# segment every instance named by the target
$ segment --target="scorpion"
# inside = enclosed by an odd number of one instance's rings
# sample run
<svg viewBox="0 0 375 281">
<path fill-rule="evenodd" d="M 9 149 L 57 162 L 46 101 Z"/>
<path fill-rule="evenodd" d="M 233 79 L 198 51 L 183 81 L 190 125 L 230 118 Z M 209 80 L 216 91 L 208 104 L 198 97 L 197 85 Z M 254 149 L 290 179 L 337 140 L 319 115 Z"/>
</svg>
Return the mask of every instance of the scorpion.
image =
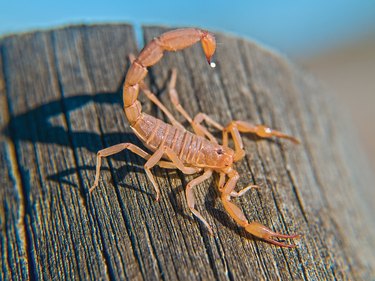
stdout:
<svg viewBox="0 0 375 281">
<path fill-rule="evenodd" d="M 187 130 L 179 123 L 145 84 L 144 79 L 148 72 L 147 68 L 157 63 L 163 56 L 165 51 L 178 51 L 189 47 L 200 41 L 208 63 L 213 67 L 212 57 L 216 49 L 216 41 L 214 35 L 210 32 L 195 28 L 184 28 L 166 32 L 155 38 L 143 48 L 137 57 L 131 56 L 131 63 L 123 85 L 123 96 L 124 110 L 131 127 L 135 134 L 148 149 L 154 153 L 150 154 L 132 143 L 121 143 L 98 151 L 94 184 L 90 189 L 90 194 L 98 185 L 102 158 L 116 154 L 127 149 L 145 159 L 144 169 L 156 192 L 156 202 L 160 197 L 160 190 L 151 172 L 152 167 L 157 166 L 168 169 L 177 169 L 186 175 L 202 173 L 186 185 L 186 196 L 189 209 L 207 228 L 212 236 L 213 234 L 212 228 L 195 207 L 194 187 L 211 177 L 214 171 L 219 173 L 218 188 L 223 206 L 227 212 L 234 221 L 252 235 L 278 246 L 292 248 L 296 245 L 283 243 L 278 239 L 290 239 L 299 238 L 298 234 L 288 235 L 275 232 L 256 221 L 249 222 L 239 207 L 231 202 L 231 198 L 243 196 L 250 189 L 258 186 L 250 185 L 237 192 L 235 188 L 240 175 L 233 167 L 234 163 L 240 161 L 245 155 L 243 142 L 239 133 L 252 133 L 261 138 L 269 138 L 274 137 L 288 139 L 295 143 L 299 143 L 296 138 L 262 125 L 253 125 L 244 121 L 231 121 L 225 128 L 203 113 L 199 113 L 192 119 L 181 105 L 175 88 L 177 71 L 173 68 L 168 88 L 170 98 L 174 107 L 190 124 L 195 134 Z M 138 96 L 140 89 L 165 114 L 171 124 L 166 123 L 161 120 L 143 112 Z M 202 122 L 223 132 L 222 146 Z M 230 134 L 234 144 L 234 150 L 228 146 Z"/>
</svg>

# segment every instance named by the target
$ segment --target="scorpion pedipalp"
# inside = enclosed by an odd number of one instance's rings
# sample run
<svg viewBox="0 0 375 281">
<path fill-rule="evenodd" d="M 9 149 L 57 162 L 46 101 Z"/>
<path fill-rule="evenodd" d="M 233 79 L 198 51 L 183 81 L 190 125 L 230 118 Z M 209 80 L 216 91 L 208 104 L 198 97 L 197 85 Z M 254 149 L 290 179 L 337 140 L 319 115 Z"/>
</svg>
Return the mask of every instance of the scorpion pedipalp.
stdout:
<svg viewBox="0 0 375 281">
<path fill-rule="evenodd" d="M 292 239 L 301 237 L 297 234 L 290 235 L 282 234 L 273 231 L 267 227 L 257 222 L 251 222 L 244 227 L 247 232 L 268 242 L 278 246 L 292 248 L 296 247 L 296 245 L 288 244 L 275 240 L 272 238 Z"/>
</svg>

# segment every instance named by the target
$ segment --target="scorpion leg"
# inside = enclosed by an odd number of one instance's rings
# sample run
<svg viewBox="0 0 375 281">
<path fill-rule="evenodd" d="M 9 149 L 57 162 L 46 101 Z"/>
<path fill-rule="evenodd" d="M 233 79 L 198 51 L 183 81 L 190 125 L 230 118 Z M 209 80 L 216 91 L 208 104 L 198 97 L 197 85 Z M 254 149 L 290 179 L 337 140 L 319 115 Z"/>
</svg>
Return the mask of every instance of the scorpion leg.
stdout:
<svg viewBox="0 0 375 281">
<path fill-rule="evenodd" d="M 177 155 L 171 148 L 163 146 L 155 151 L 148 160 L 145 164 L 144 167 L 146 173 L 149 179 L 152 183 L 156 191 L 156 201 L 158 201 L 160 197 L 160 191 L 154 177 L 151 172 L 151 168 L 158 164 L 159 162 L 162 158 L 165 153 L 171 161 L 174 166 L 185 174 L 193 174 L 198 172 L 202 170 L 199 168 L 188 167 L 184 165 L 182 161 L 179 159 Z"/>
<path fill-rule="evenodd" d="M 121 143 L 101 150 L 97 152 L 97 160 L 96 169 L 95 180 L 93 185 L 89 190 L 90 193 L 98 186 L 99 180 L 101 163 L 102 157 L 105 157 L 113 155 L 118 153 L 126 149 L 128 149 L 141 157 L 145 159 L 147 159 L 151 156 L 149 154 L 137 146 L 131 143 Z"/>
<path fill-rule="evenodd" d="M 141 89 L 145 94 L 147 98 L 153 102 L 156 106 L 160 108 L 160 109 L 167 117 L 170 121 L 172 125 L 179 128 L 183 130 L 186 130 L 184 126 L 183 126 L 175 119 L 171 113 L 162 103 L 157 97 L 155 94 L 150 91 L 150 90 L 142 80 L 139 84 Z M 129 54 L 129 58 L 131 63 L 135 60 L 135 56 L 133 54 Z"/>
<path fill-rule="evenodd" d="M 170 80 L 168 86 L 168 91 L 170 99 L 172 103 L 178 112 L 191 124 L 193 120 L 192 119 L 190 116 L 181 105 L 179 100 L 177 92 L 175 88 L 177 76 L 177 69 L 173 67 Z"/>
<path fill-rule="evenodd" d="M 222 172 L 220 172 L 218 184 L 218 188 L 220 192 L 221 192 L 224 186 L 226 178 L 226 174 Z"/>
<path fill-rule="evenodd" d="M 240 197 L 247 193 L 249 191 L 253 188 L 259 188 L 259 186 L 255 185 L 248 185 L 248 186 L 244 188 L 238 192 L 234 191 L 233 190 L 230 194 L 231 197 Z"/>
<path fill-rule="evenodd" d="M 185 127 L 178 122 L 169 111 L 161 102 L 154 93 L 151 92 L 144 84 L 145 83 L 141 83 L 141 88 L 143 92 L 144 92 L 148 99 L 150 99 L 155 105 L 159 107 L 161 111 L 165 114 L 170 121 L 172 125 L 179 128 L 183 130 L 186 130 Z"/>
<path fill-rule="evenodd" d="M 89 190 L 90 193 L 98 186 L 99 182 L 100 175 L 100 171 L 102 159 L 103 157 L 107 157 L 118 153 L 124 150 L 128 149 L 134 153 L 147 160 L 151 157 L 151 155 L 132 143 L 121 143 L 101 150 L 97 152 L 97 160 L 96 169 L 95 180 L 93 185 Z M 171 169 L 175 169 L 177 167 L 172 162 L 164 161 L 160 161 L 156 164 L 163 168 Z"/>
<path fill-rule="evenodd" d="M 300 235 L 290 235 L 282 234 L 275 232 L 263 225 L 257 222 L 253 222 L 249 223 L 245 216 L 239 207 L 230 201 L 232 196 L 233 191 L 239 178 L 237 171 L 232 170 L 228 175 L 229 179 L 225 185 L 222 191 L 221 197 L 224 207 L 228 213 L 240 226 L 244 227 L 245 231 L 257 237 L 265 240 L 273 244 L 278 246 L 292 248 L 297 246 L 288 244 L 275 240 L 273 238 L 280 238 L 291 239 L 298 238 Z"/>
<path fill-rule="evenodd" d="M 201 183 L 211 177 L 212 173 L 212 170 L 206 170 L 203 174 L 189 182 L 186 187 L 186 195 L 188 206 L 192 213 L 206 226 L 212 236 L 213 232 L 211 227 L 208 223 L 198 211 L 194 208 L 195 206 L 195 198 L 193 192 L 193 188 L 197 185 Z"/>
<path fill-rule="evenodd" d="M 299 142 L 295 137 L 288 135 L 276 130 L 274 130 L 263 125 L 253 125 L 247 122 L 243 121 L 232 121 L 228 126 L 224 128 L 223 133 L 223 145 L 228 146 L 228 134 L 230 133 L 233 139 L 235 147 L 235 152 L 234 161 L 239 161 L 244 157 L 245 153 L 243 146 L 242 137 L 241 139 L 240 133 L 251 133 L 256 135 L 262 138 L 269 138 L 273 137 L 282 138 L 288 139 L 294 143 L 298 144 Z"/>
<path fill-rule="evenodd" d="M 223 126 L 218 123 L 210 117 L 204 113 L 199 112 L 194 118 L 193 123 L 198 124 L 199 124 L 203 121 L 204 121 L 209 125 L 215 128 L 220 131 L 221 131 L 225 128 Z"/>
<path fill-rule="evenodd" d="M 230 192 L 230 196 L 233 197 L 240 197 L 244 195 L 253 188 L 259 189 L 259 186 L 250 184 L 239 191 L 238 192 L 233 190 Z M 226 187 L 224 184 L 225 184 L 226 174 L 224 173 L 220 173 L 220 178 L 218 186 L 219 192 L 224 192 L 224 191 Z"/>
<path fill-rule="evenodd" d="M 169 96 L 172 103 L 178 112 L 189 122 L 193 129 L 196 134 L 200 136 L 207 137 L 211 142 L 217 143 L 216 138 L 210 133 L 206 127 L 201 124 L 203 120 L 208 124 L 216 128 L 221 131 L 223 130 L 223 127 L 204 113 L 199 113 L 192 119 L 185 109 L 181 106 L 175 86 L 176 84 L 177 73 L 177 69 L 173 67 L 170 81 L 168 87 Z"/>
<path fill-rule="evenodd" d="M 193 128 L 197 135 L 200 135 L 205 136 L 211 141 L 215 143 L 217 143 L 217 141 L 215 137 L 210 133 L 206 127 L 201 124 L 204 121 L 209 125 L 214 127 L 220 131 L 222 131 L 223 127 L 207 115 L 204 113 L 199 112 L 194 118 L 192 123 L 191 124 Z"/>
</svg>

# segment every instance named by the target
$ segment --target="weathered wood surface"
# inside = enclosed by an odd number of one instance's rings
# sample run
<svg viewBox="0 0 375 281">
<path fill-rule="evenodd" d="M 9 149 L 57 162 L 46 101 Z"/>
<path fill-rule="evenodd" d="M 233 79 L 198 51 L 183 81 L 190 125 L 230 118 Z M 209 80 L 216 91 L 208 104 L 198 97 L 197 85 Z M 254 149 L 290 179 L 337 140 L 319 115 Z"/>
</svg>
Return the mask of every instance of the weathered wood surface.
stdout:
<svg viewBox="0 0 375 281">
<path fill-rule="evenodd" d="M 282 249 L 252 238 L 234 223 L 223 210 L 215 190 L 215 178 L 201 185 L 196 193 L 198 208 L 213 227 L 215 238 L 189 213 L 183 192 L 185 184 L 193 177 L 157 168 L 153 169 L 162 188 L 161 201 L 155 204 L 153 190 L 142 169 L 143 160 L 127 151 L 104 162 L 100 187 L 90 196 L 88 189 L 93 181 L 96 150 L 121 142 L 140 143 L 131 132 L 122 110 L 121 85 L 128 65 L 127 54 L 137 52 L 132 27 L 125 25 L 75 26 L 74 27 L 5 37 L 0 42 L 0 123 L 2 130 L 0 142 L 0 172 L 1 280 L 19 279 L 172 280 L 375 280 L 375 264 L 374 185 L 369 177 L 353 132 L 345 116 L 314 79 L 283 58 L 244 40 L 218 34 L 217 69 L 210 69 L 205 62 L 199 46 L 174 54 L 169 54 L 149 72 L 151 87 L 170 108 L 170 103 L 164 91 L 171 67 L 177 67 L 179 72 L 177 89 L 183 106 L 193 115 L 202 110 L 223 124 L 233 119 L 249 120 L 255 123 L 264 123 L 298 137 L 302 143 L 297 147 L 285 141 L 268 141 L 245 137 L 247 156 L 237 167 L 242 177 L 238 186 L 254 183 L 262 187 L 237 200 L 249 220 L 256 220 L 280 232 L 303 234 L 296 249 Z M 164 28 L 150 27 L 144 29 L 146 41 L 163 32 Z M 145 110 L 164 118 L 149 102 L 142 98 Z"/>
</svg>

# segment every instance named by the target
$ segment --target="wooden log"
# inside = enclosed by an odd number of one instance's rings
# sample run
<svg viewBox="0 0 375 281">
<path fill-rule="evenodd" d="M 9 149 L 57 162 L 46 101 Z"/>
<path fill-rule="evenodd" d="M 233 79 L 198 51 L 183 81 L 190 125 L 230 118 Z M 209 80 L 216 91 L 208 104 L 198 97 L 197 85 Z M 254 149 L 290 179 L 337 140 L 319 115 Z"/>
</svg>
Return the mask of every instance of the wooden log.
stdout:
<svg viewBox="0 0 375 281">
<path fill-rule="evenodd" d="M 263 123 L 299 138 L 302 144 L 296 146 L 286 141 L 258 139 L 250 136 L 243 138 L 248 156 L 236 166 L 241 176 L 238 187 L 253 183 L 262 187 L 236 200 L 249 220 L 256 220 L 279 232 L 303 234 L 295 249 L 280 248 L 253 238 L 236 225 L 224 211 L 215 188 L 217 177 L 200 185 L 196 190 L 197 206 L 214 230 L 214 237 L 210 236 L 206 228 L 189 213 L 184 195 L 184 185 L 194 177 L 158 168 L 153 169 L 161 189 L 161 202 L 154 202 L 154 192 L 142 168 L 145 161 L 127 151 L 104 161 L 100 185 L 92 194 L 87 193 L 94 176 L 96 150 L 122 142 L 132 142 L 141 145 L 130 129 L 122 109 L 121 85 L 128 65 L 128 54 L 137 52 L 133 29 L 127 25 L 70 26 L 62 29 L 8 36 L 0 39 L 0 127 L 0 174 L 1 280 L 20 279 L 62 279 L 191 280 L 336 280 L 371 280 L 375 278 L 375 258 L 374 185 L 351 124 L 339 105 L 314 78 L 281 56 L 243 39 L 218 34 L 217 66 L 214 70 L 208 66 L 198 45 L 179 53 L 167 53 L 161 62 L 150 69 L 150 87 L 181 121 L 183 120 L 172 107 L 165 90 L 172 66 L 178 69 L 177 89 L 182 104 L 192 116 L 203 111 L 222 124 L 234 119 Z M 146 42 L 167 29 L 159 27 L 146 27 L 143 32 Z M 165 120 L 164 116 L 148 101 L 141 97 L 145 110 Z"/>
</svg>

